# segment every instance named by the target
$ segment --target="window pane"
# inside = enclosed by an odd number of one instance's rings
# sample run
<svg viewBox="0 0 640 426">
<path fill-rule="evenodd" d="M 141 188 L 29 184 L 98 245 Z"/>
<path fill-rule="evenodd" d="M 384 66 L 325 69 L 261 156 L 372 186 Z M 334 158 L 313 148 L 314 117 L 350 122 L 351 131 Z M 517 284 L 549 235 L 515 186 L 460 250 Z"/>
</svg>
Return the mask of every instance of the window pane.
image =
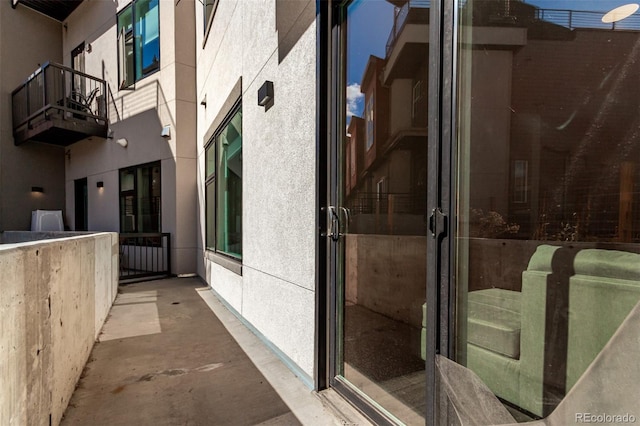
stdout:
<svg viewBox="0 0 640 426">
<path fill-rule="evenodd" d="M 206 183 L 206 219 L 205 217 L 206 225 L 206 248 L 211 249 L 215 249 L 215 191 L 216 187 L 215 185 L 215 181 L 211 181 Z"/>
<path fill-rule="evenodd" d="M 159 162 L 126 169 L 120 171 L 120 200 L 121 232 L 161 232 L 161 170 Z"/>
<path fill-rule="evenodd" d="M 339 241 L 337 297 L 338 323 L 336 374 L 356 392 L 373 401 L 378 407 L 404 424 L 423 424 L 426 398 L 425 349 L 426 327 L 422 318 L 426 291 L 426 187 L 427 123 L 412 122 L 412 114 L 427 117 L 426 104 L 415 98 L 419 92 L 415 82 L 427 80 L 430 1 L 381 1 L 355 0 L 347 3 L 342 12 L 346 14 L 345 33 L 340 53 L 344 60 L 338 98 L 344 101 L 339 127 L 347 131 L 339 135 L 339 196 L 337 204 L 342 236 Z"/>
<path fill-rule="evenodd" d="M 241 258 L 242 256 L 242 127 L 242 113 L 240 109 L 233 117 L 218 136 L 216 141 L 218 148 L 218 165 L 216 178 L 217 184 L 217 203 L 216 210 L 217 250 Z"/>
<path fill-rule="evenodd" d="M 204 0 L 204 28 L 206 33 L 206 31 L 210 22 L 211 16 L 212 15 L 217 4 L 217 0 Z"/>
<path fill-rule="evenodd" d="M 588 412 L 614 416 L 606 423 L 621 424 L 616 415 L 640 418 L 638 376 L 638 315 L 627 315 L 640 309 L 640 107 L 640 15 L 636 4 L 619 8 L 620 2 L 612 0 L 586 1 L 552 0 L 496 1 L 468 0 L 460 3 L 458 45 L 458 129 L 456 271 L 456 361 L 474 372 L 497 398 L 491 399 L 506 417 L 487 421 L 494 424 L 548 417 L 548 424 L 581 424 L 580 413 Z M 635 341 L 627 338 L 635 326 Z M 480 405 L 490 407 L 488 398 Z"/>
<path fill-rule="evenodd" d="M 206 149 L 205 156 L 205 173 L 206 173 L 205 177 L 211 176 L 215 171 L 215 143 L 211 143 Z"/>
<path fill-rule="evenodd" d="M 135 30 L 136 66 L 135 71 L 136 79 L 139 79 L 158 69 L 159 69 L 160 52 L 159 35 L 159 9 L 158 0 L 144 0 L 135 2 Z"/>
</svg>

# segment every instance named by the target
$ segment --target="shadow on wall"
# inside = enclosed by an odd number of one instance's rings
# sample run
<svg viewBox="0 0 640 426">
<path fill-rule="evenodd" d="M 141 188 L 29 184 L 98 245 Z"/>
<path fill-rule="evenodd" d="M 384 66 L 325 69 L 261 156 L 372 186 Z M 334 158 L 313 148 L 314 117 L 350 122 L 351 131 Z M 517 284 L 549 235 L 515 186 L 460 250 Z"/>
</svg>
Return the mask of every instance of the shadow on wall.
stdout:
<svg viewBox="0 0 640 426">
<path fill-rule="evenodd" d="M 315 1 L 310 0 L 304 1 L 276 0 L 276 30 L 278 33 L 278 62 L 281 63 L 315 19 Z"/>
</svg>

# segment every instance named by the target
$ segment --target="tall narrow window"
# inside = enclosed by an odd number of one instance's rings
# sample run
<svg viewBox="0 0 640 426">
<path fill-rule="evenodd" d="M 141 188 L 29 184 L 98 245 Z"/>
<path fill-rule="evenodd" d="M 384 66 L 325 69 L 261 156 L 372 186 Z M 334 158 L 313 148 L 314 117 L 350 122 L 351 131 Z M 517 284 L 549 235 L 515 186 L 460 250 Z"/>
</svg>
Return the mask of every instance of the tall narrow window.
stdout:
<svg viewBox="0 0 640 426">
<path fill-rule="evenodd" d="M 147 164 L 120 170 L 120 231 L 126 233 L 141 232 L 161 232 L 161 167 L 159 162 Z"/>
<path fill-rule="evenodd" d="M 204 10 L 203 17 L 204 15 L 204 33 L 207 34 L 209 29 L 218 4 L 218 0 L 204 0 L 203 6 Z"/>
<path fill-rule="evenodd" d="M 158 70 L 160 66 L 160 58 L 159 5 L 158 0 L 137 0 L 118 14 L 118 16 L 119 78 L 121 89 L 127 87 Z"/>
<path fill-rule="evenodd" d="M 365 116 L 366 122 L 366 149 L 369 150 L 373 146 L 374 140 L 374 96 L 372 93 L 366 104 Z"/>
<path fill-rule="evenodd" d="M 242 111 L 239 104 L 227 120 L 216 133 L 207 147 L 205 155 L 206 169 L 206 238 L 207 248 L 240 259 L 242 258 Z"/>
</svg>

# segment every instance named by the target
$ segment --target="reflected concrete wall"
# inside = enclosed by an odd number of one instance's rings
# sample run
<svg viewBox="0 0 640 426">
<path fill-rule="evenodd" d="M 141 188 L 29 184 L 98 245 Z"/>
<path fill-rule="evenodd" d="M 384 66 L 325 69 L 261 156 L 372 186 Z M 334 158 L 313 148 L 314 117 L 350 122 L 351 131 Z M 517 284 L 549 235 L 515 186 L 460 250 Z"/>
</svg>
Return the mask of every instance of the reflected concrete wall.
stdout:
<svg viewBox="0 0 640 426">
<path fill-rule="evenodd" d="M 36 209 L 53 210 L 63 210 L 65 193 L 64 178 L 64 152 L 62 148 L 39 143 L 29 142 L 18 147 L 14 145 L 12 122 L 11 92 L 27 79 L 40 65 L 48 61 L 60 62 L 62 58 L 61 24 L 56 21 L 20 5 L 13 10 L 9 1 L 2 1 L 0 5 L 0 178 L 0 230 L 30 230 L 31 211 Z M 43 187 L 44 193 L 31 193 L 31 186 Z"/>
<path fill-rule="evenodd" d="M 238 312 L 288 359 L 301 376 L 312 384 L 314 351 L 315 297 L 315 180 L 316 46 L 315 1 L 220 1 L 206 41 L 202 24 L 202 7 L 196 4 L 198 102 L 206 98 L 206 106 L 198 107 L 198 130 L 199 242 L 203 259 L 198 273 Z M 214 262 L 204 249 L 205 217 L 204 158 L 205 135 L 218 115 L 227 113 L 221 108 L 240 78 L 242 79 L 243 139 L 243 248 L 242 275 L 237 274 Z M 274 83 L 274 104 L 268 110 L 256 104 L 258 90 L 266 80 Z"/>
</svg>

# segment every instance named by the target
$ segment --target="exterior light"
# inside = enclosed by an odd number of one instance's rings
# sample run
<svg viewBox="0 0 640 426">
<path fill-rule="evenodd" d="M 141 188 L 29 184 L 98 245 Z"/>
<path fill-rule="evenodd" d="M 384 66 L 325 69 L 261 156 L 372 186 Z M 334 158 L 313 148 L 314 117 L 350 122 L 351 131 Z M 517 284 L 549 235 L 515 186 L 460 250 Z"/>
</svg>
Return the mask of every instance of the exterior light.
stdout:
<svg viewBox="0 0 640 426">
<path fill-rule="evenodd" d="M 258 93 L 258 105 L 265 107 L 265 110 L 269 108 L 273 103 L 274 95 L 274 91 L 273 82 L 269 81 L 265 81 L 263 85 L 259 88 Z"/>
<path fill-rule="evenodd" d="M 31 188 L 31 192 L 38 193 L 43 193 L 43 187 L 39 186 L 32 186 Z"/>
<path fill-rule="evenodd" d="M 103 188 L 104 186 L 104 182 L 102 181 L 97 181 L 97 185 L 96 183 L 97 188 Z"/>
<path fill-rule="evenodd" d="M 126 148 L 128 146 L 128 142 L 126 138 L 120 138 L 122 139 L 117 139 L 116 142 L 119 145 Z"/>
</svg>

